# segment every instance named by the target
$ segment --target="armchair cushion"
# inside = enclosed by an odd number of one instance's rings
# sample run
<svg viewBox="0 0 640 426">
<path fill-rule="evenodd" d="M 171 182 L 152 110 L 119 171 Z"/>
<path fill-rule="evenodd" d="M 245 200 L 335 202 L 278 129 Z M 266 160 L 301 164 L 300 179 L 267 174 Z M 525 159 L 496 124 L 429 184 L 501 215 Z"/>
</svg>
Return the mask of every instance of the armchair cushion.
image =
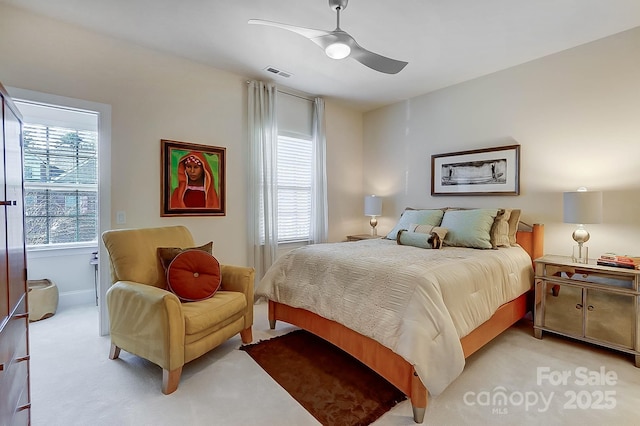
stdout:
<svg viewBox="0 0 640 426">
<path fill-rule="evenodd" d="M 167 279 L 168 289 L 184 301 L 190 302 L 208 299 L 214 295 L 220 286 L 221 280 L 220 265 L 216 258 L 211 255 L 201 250 L 185 250 L 180 253 L 172 260 L 167 269 Z"/>
<path fill-rule="evenodd" d="M 219 290 L 214 297 L 197 303 L 186 303 L 182 305 L 185 324 L 186 343 L 199 339 L 202 333 L 210 333 L 224 327 L 230 323 L 235 321 L 243 316 L 247 307 L 247 303 L 243 294 L 236 292 Z"/>
</svg>

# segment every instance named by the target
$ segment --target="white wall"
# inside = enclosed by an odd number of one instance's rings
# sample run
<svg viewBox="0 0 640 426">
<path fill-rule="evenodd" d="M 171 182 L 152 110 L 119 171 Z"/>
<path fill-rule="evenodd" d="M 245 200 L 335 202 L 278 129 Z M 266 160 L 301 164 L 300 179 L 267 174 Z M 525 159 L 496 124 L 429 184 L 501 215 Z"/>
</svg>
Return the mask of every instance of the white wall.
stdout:
<svg viewBox="0 0 640 426">
<path fill-rule="evenodd" d="M 347 235 L 361 233 L 364 225 L 368 226 L 369 218 L 364 216 L 363 167 L 362 157 L 363 153 L 363 137 L 362 114 L 334 103 L 325 105 L 327 149 L 327 159 L 326 170 L 328 178 L 327 186 L 329 211 L 328 210 L 329 232 L 329 241 L 345 241 Z"/>
<path fill-rule="evenodd" d="M 228 73 L 197 63 L 127 43 L 0 4 L 0 80 L 4 85 L 107 104 L 112 106 L 111 159 L 111 222 L 114 227 L 142 227 L 184 224 L 190 228 L 198 242 L 214 241 L 216 255 L 222 263 L 246 265 L 248 261 L 246 220 L 247 200 L 247 151 L 246 147 L 247 95 L 246 77 Z M 226 147 L 227 211 L 224 217 L 160 218 L 160 139 L 166 139 Z M 351 110 L 330 99 L 325 99 L 326 110 L 329 202 L 329 236 L 332 241 L 344 240 L 346 234 L 355 231 L 345 226 L 362 220 L 362 170 L 361 166 L 362 114 Z M 116 211 L 126 211 L 126 225 L 115 225 Z"/>
<path fill-rule="evenodd" d="M 478 206 L 522 208 L 524 222 L 545 224 L 546 253 L 571 255 L 573 225 L 562 223 L 562 191 L 574 191 L 580 186 L 604 192 L 604 223 L 586 226 L 592 235 L 588 244 L 592 258 L 606 251 L 640 255 L 640 97 L 640 28 L 620 34 L 464 83 L 379 109 L 364 115 L 364 190 L 385 197 L 379 227 L 381 232 L 388 232 L 404 207 Z M 521 144 L 521 196 L 443 196 L 430 196 L 430 155 L 509 144 Z"/>
<path fill-rule="evenodd" d="M 89 263 L 96 248 L 80 248 L 54 252 L 50 250 L 28 252 L 27 260 L 28 272 L 28 280 L 50 279 L 57 286 L 59 294 L 58 311 L 77 305 L 96 304 L 96 296 L 95 266 Z"/>
</svg>

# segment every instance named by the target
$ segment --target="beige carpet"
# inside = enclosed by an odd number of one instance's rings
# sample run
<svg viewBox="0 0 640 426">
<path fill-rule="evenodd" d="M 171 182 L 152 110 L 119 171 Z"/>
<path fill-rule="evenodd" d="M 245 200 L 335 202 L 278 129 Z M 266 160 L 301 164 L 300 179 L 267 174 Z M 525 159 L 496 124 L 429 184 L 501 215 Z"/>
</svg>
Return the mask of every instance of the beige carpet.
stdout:
<svg viewBox="0 0 640 426">
<path fill-rule="evenodd" d="M 97 336 L 97 312 L 94 306 L 59 311 L 54 317 L 31 324 L 31 355 L 32 424 L 36 426 L 81 425 L 318 425 L 317 421 L 282 389 L 244 352 L 237 350 L 241 343 L 238 336 L 216 350 L 185 366 L 179 390 L 168 397 L 160 393 L 161 371 L 157 366 L 123 351 L 119 360 L 108 360 L 109 339 Z M 639 424 L 638 406 L 640 401 L 640 369 L 634 368 L 632 356 L 569 341 L 547 334 L 540 340 L 533 338 L 530 324 L 523 322 L 504 333 L 469 359 L 462 375 L 439 396 L 430 400 L 424 424 L 431 425 L 602 425 L 606 424 L 627 425 Z M 292 331 L 292 327 L 280 323 L 275 331 L 268 330 L 265 303 L 256 305 L 255 341 Z M 413 425 L 409 401 L 403 401 L 376 421 L 374 425 Z M 601 368 L 609 372 L 609 384 L 579 384 L 585 375 L 593 380 L 602 379 Z M 571 375 L 564 381 L 552 386 L 548 381 L 562 375 L 564 371 Z M 546 374 L 538 386 L 538 372 Z M 501 396 L 507 401 L 500 406 Z"/>
</svg>

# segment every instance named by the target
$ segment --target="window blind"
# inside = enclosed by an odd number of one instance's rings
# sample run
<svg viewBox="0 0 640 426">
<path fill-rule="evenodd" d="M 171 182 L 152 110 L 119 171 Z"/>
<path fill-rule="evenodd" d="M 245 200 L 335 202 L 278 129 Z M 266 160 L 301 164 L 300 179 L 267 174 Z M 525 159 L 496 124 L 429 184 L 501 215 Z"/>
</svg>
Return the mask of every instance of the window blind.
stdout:
<svg viewBox="0 0 640 426">
<path fill-rule="evenodd" d="M 306 241 L 310 240 L 311 204 L 312 174 L 312 163 L 313 153 L 311 140 L 283 136 L 279 136 L 277 149 L 278 233 L 278 242 Z"/>
<path fill-rule="evenodd" d="M 68 127 L 28 123 L 23 125 L 25 198 L 25 220 L 28 245 L 43 245 L 97 241 L 98 201 L 97 154 L 97 130 L 85 130 Z"/>
</svg>

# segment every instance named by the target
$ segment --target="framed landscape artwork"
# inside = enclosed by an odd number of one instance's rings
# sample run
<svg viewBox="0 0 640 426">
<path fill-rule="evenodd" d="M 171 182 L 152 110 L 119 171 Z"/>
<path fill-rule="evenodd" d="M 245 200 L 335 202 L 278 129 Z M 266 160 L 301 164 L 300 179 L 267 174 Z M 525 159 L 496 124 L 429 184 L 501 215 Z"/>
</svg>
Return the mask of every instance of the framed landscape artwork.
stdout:
<svg viewBox="0 0 640 426">
<path fill-rule="evenodd" d="M 199 216 L 208 215 L 221 216 L 225 215 L 225 148 L 168 140 L 161 140 L 161 216 Z"/>
<path fill-rule="evenodd" d="M 519 181 L 520 145 L 505 146 L 433 155 L 431 159 L 431 195 L 519 195 Z"/>
</svg>

